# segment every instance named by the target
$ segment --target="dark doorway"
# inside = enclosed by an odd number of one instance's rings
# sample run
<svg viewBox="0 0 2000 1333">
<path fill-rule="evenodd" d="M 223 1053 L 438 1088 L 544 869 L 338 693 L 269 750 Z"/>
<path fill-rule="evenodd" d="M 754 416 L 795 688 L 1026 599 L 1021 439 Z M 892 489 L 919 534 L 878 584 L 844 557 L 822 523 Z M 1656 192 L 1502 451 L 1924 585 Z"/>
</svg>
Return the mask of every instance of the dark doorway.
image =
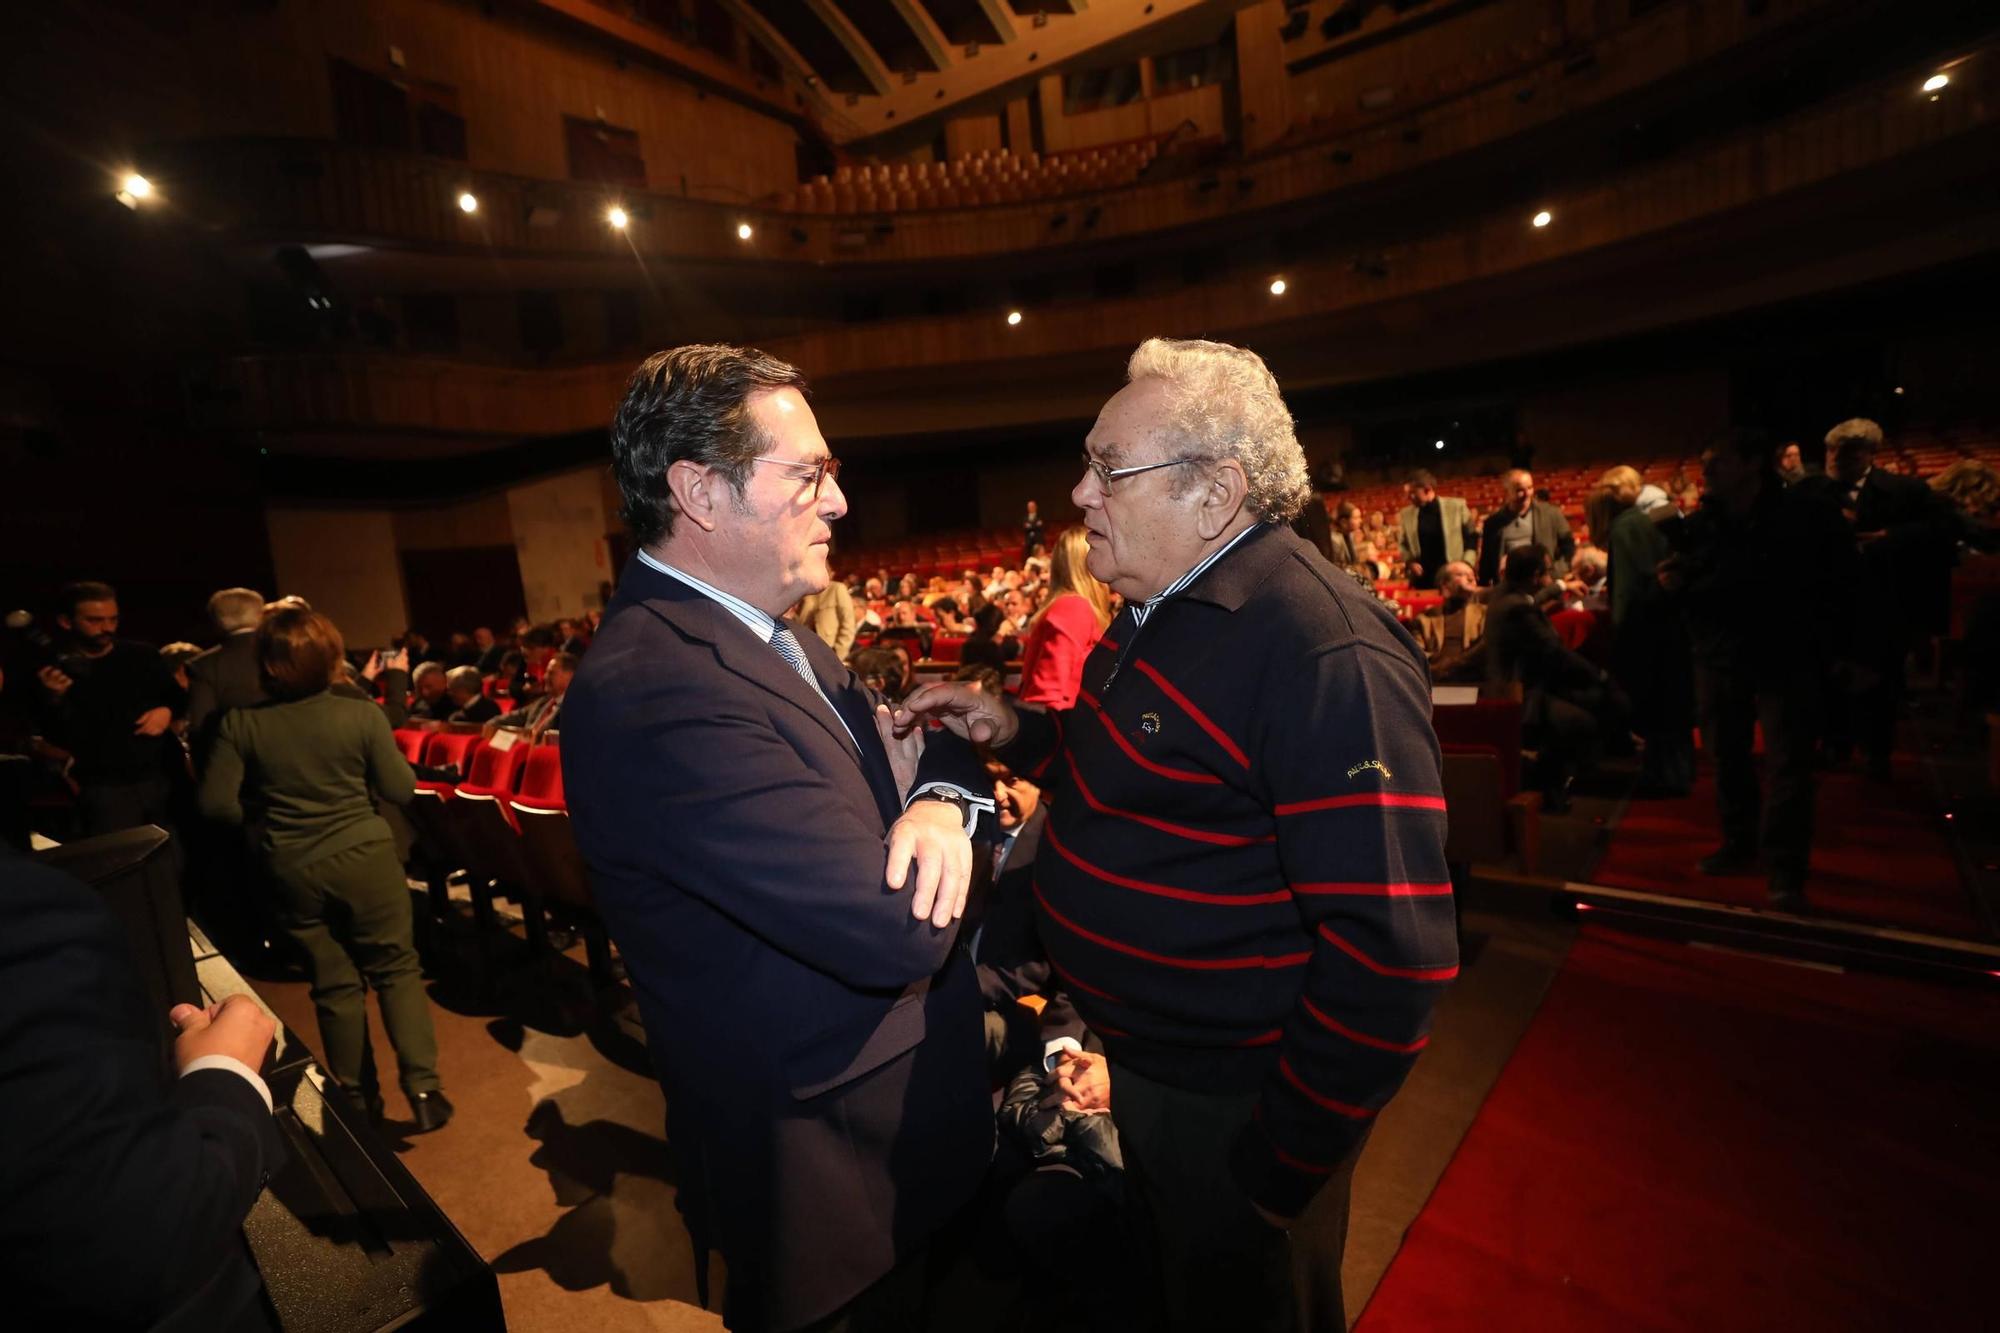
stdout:
<svg viewBox="0 0 2000 1333">
<path fill-rule="evenodd" d="M 411 625 L 425 633 L 437 645 L 445 642 L 449 633 L 487 626 L 503 633 L 526 609 L 516 547 L 510 545 L 405 551 L 401 557 Z"/>
</svg>

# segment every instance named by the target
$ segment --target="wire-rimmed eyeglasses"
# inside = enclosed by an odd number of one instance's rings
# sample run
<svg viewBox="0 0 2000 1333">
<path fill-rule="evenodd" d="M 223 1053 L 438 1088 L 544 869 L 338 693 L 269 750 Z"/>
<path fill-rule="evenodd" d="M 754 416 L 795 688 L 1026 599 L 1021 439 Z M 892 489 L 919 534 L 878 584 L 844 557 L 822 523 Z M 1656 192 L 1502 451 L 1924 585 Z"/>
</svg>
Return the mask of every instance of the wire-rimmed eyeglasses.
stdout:
<svg viewBox="0 0 2000 1333">
<path fill-rule="evenodd" d="M 829 479 L 837 481 L 841 465 L 840 460 L 829 455 L 815 460 L 787 459 L 765 456 L 753 456 L 752 462 L 767 462 L 795 469 L 809 470 L 811 474 L 813 499 L 818 500 L 824 482 Z M 803 481 L 804 473 L 795 473 Z"/>
<path fill-rule="evenodd" d="M 1100 485 L 1108 489 L 1111 483 L 1117 479 L 1163 468 L 1194 462 L 1202 460 L 1192 457 L 1185 457 L 1154 463 L 1122 468 L 1112 468 L 1085 452 L 1082 457 L 1085 466 L 1097 479 Z"/>
</svg>

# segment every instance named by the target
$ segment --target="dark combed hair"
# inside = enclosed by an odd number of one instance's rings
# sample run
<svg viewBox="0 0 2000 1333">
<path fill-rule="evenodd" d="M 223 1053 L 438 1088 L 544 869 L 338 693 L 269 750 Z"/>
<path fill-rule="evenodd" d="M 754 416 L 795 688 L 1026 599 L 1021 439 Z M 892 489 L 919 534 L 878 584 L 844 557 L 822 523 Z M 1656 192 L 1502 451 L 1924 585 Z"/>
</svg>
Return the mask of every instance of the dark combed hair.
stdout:
<svg viewBox="0 0 2000 1333">
<path fill-rule="evenodd" d="M 117 601 L 117 593 L 110 584 L 96 581 L 77 581 L 64 586 L 59 593 L 58 603 L 64 616 L 74 617 L 77 607 L 83 602 L 106 601 Z"/>
<path fill-rule="evenodd" d="M 1518 548 L 1507 555 L 1504 565 L 1503 580 L 1508 586 L 1520 588 L 1528 587 L 1550 565 L 1547 553 L 1539 546 L 1529 545 Z"/>
<path fill-rule="evenodd" d="M 1406 485 L 1413 485 L 1421 488 L 1436 489 L 1437 483 L 1435 476 L 1431 471 L 1424 469 L 1417 469 L 1410 472 L 1406 479 Z"/>
<path fill-rule="evenodd" d="M 747 400 L 755 392 L 789 387 L 808 393 L 809 384 L 801 370 L 760 351 L 715 344 L 694 344 L 654 354 L 636 370 L 613 419 L 610 432 L 613 472 L 622 497 L 621 515 L 638 547 L 651 546 L 672 533 L 677 510 L 666 477 L 671 464 L 684 460 L 708 465 L 723 473 L 741 495 L 751 459 L 763 446 L 747 415 Z"/>
<path fill-rule="evenodd" d="M 278 701 L 302 699 L 331 687 L 346 649 L 338 628 L 326 616 L 306 608 L 282 607 L 265 616 L 256 632 L 257 659 L 267 692 Z"/>
</svg>

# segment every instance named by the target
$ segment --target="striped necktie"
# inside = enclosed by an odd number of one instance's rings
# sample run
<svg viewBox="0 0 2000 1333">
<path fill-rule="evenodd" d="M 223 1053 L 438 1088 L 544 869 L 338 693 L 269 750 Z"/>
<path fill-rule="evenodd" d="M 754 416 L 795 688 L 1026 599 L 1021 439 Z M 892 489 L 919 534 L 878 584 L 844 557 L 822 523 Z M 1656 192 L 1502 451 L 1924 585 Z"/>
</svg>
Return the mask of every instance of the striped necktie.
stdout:
<svg viewBox="0 0 2000 1333">
<path fill-rule="evenodd" d="M 783 659 L 812 689 L 827 705 L 845 729 L 845 720 L 833 706 L 807 661 L 800 644 L 790 628 L 780 621 L 773 627 L 771 645 Z"/>
</svg>

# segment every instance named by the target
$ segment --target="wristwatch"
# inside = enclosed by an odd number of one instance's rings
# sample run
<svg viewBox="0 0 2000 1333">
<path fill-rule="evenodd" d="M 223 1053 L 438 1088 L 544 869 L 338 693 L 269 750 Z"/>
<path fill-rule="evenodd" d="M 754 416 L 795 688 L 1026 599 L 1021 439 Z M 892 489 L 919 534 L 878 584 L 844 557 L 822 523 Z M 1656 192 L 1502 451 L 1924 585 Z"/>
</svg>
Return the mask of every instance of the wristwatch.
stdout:
<svg viewBox="0 0 2000 1333">
<path fill-rule="evenodd" d="M 951 804 L 958 809 L 964 821 L 965 831 L 969 838 L 974 832 L 980 808 L 962 791 L 951 787 L 935 786 L 919 792 L 911 798 L 910 805 L 920 801 L 933 801 Z"/>
</svg>

